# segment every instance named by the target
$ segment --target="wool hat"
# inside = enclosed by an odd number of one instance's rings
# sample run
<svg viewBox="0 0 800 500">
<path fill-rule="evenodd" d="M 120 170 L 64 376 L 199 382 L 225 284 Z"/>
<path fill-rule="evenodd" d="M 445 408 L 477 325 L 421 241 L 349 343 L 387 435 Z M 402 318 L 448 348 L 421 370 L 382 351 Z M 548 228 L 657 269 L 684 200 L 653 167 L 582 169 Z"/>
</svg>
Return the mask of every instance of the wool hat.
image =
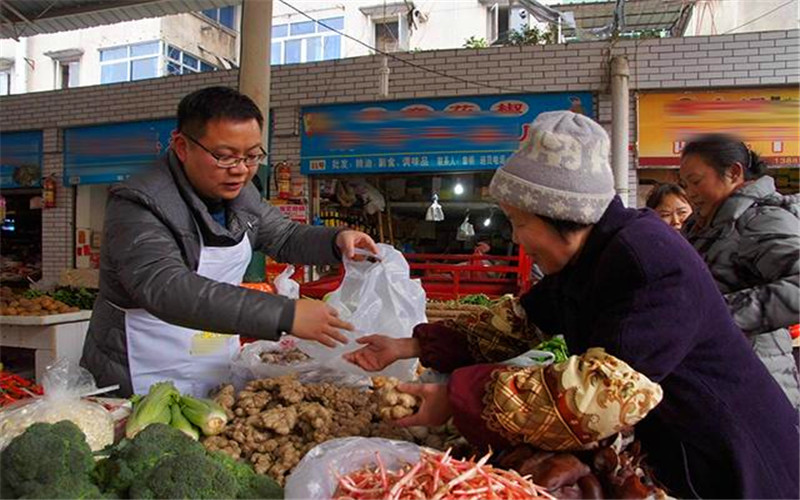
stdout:
<svg viewBox="0 0 800 500">
<path fill-rule="evenodd" d="M 494 175 L 490 185 L 490 193 L 497 201 L 506 203 L 526 212 L 555 219 L 588 224 L 597 223 L 615 195 L 613 176 L 609 162 L 610 141 L 608 135 L 601 126 L 586 116 L 567 111 L 542 112 L 531 124 L 527 138 L 521 143 L 520 147 Z"/>
</svg>

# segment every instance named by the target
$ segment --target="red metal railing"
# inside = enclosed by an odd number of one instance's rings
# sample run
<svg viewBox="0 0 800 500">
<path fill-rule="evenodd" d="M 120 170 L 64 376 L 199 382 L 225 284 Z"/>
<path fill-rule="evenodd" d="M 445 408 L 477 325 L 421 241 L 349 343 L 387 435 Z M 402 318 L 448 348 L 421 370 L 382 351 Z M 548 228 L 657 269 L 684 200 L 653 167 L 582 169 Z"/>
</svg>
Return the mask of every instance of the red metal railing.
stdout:
<svg viewBox="0 0 800 500">
<path fill-rule="evenodd" d="M 482 293 L 492 297 L 497 297 L 508 293 L 519 294 L 527 290 L 531 284 L 531 259 L 522 252 L 515 256 L 502 256 L 475 254 L 403 254 L 409 264 L 412 278 L 420 278 L 428 298 L 439 300 L 452 300 L 468 295 Z M 343 265 L 337 275 L 329 276 L 313 282 L 301 284 L 301 295 L 320 298 L 339 287 L 344 272 Z"/>
</svg>

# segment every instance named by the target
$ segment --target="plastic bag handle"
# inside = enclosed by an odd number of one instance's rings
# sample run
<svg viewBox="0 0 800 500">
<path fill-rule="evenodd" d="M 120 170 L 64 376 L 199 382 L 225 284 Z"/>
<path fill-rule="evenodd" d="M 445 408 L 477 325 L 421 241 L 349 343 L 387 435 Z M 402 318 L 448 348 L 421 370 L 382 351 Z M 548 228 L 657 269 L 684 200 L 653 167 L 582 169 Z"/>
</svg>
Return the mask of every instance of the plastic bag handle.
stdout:
<svg viewBox="0 0 800 500">
<path fill-rule="evenodd" d="M 358 248 L 354 248 L 354 255 L 358 255 L 365 256 L 367 261 L 373 263 L 377 262 L 381 262 L 381 258 L 377 255 L 364 249 Z"/>
</svg>

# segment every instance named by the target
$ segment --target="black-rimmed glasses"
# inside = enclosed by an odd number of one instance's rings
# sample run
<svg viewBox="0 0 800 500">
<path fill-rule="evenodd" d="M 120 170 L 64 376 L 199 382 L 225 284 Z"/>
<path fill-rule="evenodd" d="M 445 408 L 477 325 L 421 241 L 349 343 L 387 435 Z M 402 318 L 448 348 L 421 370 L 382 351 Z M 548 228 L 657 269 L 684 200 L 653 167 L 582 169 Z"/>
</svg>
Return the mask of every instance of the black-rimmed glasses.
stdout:
<svg viewBox="0 0 800 500">
<path fill-rule="evenodd" d="M 210 150 L 197 140 L 186 133 L 181 133 L 187 138 L 206 152 L 216 160 L 217 167 L 226 169 L 235 167 L 243 162 L 247 167 L 251 168 L 257 166 L 266 158 L 267 154 L 263 147 L 259 146 L 261 153 L 243 156 L 227 155 L 218 155 Z"/>
</svg>

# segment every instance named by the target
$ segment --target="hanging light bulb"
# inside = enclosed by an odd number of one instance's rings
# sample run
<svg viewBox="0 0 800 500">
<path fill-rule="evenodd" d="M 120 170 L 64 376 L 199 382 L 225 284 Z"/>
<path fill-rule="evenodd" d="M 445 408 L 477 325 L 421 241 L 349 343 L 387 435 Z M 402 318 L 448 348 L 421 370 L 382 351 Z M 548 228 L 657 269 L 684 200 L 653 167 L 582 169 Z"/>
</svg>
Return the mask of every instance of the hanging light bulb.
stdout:
<svg viewBox="0 0 800 500">
<path fill-rule="evenodd" d="M 493 208 L 491 208 L 489 214 L 483 222 L 483 226 L 487 228 L 491 226 L 492 222 L 492 218 L 494 213 L 494 209 Z"/>
<path fill-rule="evenodd" d="M 458 180 L 457 180 L 453 190 L 455 195 L 462 195 L 464 192 L 464 187 L 462 183 Z"/>
</svg>

